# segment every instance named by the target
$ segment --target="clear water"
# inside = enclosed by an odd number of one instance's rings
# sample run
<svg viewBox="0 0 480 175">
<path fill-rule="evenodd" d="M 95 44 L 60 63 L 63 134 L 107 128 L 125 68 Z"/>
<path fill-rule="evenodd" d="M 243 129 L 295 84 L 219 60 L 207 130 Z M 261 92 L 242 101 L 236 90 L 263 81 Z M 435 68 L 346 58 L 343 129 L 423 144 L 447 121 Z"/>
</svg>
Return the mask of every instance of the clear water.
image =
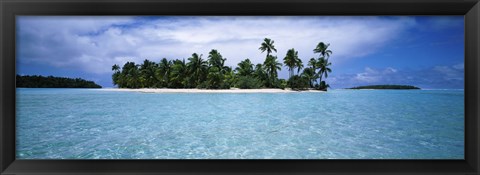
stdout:
<svg viewBox="0 0 480 175">
<path fill-rule="evenodd" d="M 16 155 L 18 159 L 464 159 L 464 90 L 335 90 L 324 93 L 315 93 L 303 92 L 299 93 L 249 94 L 184 94 L 180 93 L 160 94 L 129 92 L 114 92 L 83 89 L 18 89 L 17 90 L 16 145 Z"/>
</svg>

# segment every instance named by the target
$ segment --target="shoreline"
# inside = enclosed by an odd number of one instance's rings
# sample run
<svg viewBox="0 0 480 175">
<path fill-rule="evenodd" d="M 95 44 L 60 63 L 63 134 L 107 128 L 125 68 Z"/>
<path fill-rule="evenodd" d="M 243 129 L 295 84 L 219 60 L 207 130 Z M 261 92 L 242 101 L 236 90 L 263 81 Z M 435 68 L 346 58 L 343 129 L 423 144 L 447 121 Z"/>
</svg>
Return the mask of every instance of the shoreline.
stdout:
<svg viewBox="0 0 480 175">
<path fill-rule="evenodd" d="M 95 89 L 93 90 L 108 91 L 133 92 L 150 93 L 298 93 L 307 92 L 322 93 L 326 91 L 312 90 L 308 90 L 298 91 L 287 89 L 284 90 L 280 89 L 239 89 L 235 88 L 229 89 L 180 89 L 160 88 L 158 89 L 152 88 L 132 89 L 120 88 L 104 88 L 100 89 Z"/>
</svg>

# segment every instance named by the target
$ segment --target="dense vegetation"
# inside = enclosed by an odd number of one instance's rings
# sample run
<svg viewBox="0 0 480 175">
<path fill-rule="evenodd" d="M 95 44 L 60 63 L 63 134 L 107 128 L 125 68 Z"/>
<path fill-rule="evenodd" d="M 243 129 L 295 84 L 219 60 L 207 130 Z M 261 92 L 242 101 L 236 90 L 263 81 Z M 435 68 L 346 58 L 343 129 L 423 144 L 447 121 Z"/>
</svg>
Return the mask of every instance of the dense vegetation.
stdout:
<svg viewBox="0 0 480 175">
<path fill-rule="evenodd" d="M 96 84 L 92 81 L 88 81 L 80 78 L 74 78 L 76 79 L 70 78 L 61 77 L 47 76 L 47 77 L 35 75 L 31 76 L 29 75 L 23 76 L 17 75 L 16 78 L 16 87 L 21 88 L 102 88 L 101 86 Z"/>
<path fill-rule="evenodd" d="M 367 86 L 361 86 L 350 88 L 348 89 L 421 89 L 419 88 L 414 86 L 406 85 L 371 85 Z"/>
<path fill-rule="evenodd" d="M 217 50 L 213 49 L 208 53 L 207 59 L 202 58 L 202 54 L 193 53 L 191 57 L 187 59 L 189 61 L 179 59 L 171 60 L 164 58 L 158 63 L 145 59 L 142 64 L 137 64 L 133 62 L 128 62 L 124 64 L 122 68 L 116 64 L 112 66 L 113 76 L 112 74 L 113 84 L 121 88 L 194 88 L 217 89 L 227 89 L 234 87 L 243 89 L 264 88 L 290 88 L 299 90 L 313 88 L 320 90 L 326 90 L 329 86 L 324 80 L 331 71 L 331 64 L 328 59 L 332 51 L 328 50 L 329 44 L 320 42 L 312 52 L 319 54 L 319 58 L 311 58 L 308 63 L 308 67 L 304 68 L 302 61 L 298 56 L 298 52 L 293 48 L 288 50 L 282 64 L 272 52 L 277 52 L 273 40 L 266 37 L 259 48 L 262 53 L 266 51 L 266 56 L 263 64 L 258 64 L 254 65 L 248 58 L 238 63 L 236 68 L 229 67 L 224 64 L 227 59 L 222 56 Z M 278 74 L 284 64 L 289 69 L 289 80 L 279 79 Z M 298 75 L 295 75 L 295 70 L 297 70 Z"/>
</svg>

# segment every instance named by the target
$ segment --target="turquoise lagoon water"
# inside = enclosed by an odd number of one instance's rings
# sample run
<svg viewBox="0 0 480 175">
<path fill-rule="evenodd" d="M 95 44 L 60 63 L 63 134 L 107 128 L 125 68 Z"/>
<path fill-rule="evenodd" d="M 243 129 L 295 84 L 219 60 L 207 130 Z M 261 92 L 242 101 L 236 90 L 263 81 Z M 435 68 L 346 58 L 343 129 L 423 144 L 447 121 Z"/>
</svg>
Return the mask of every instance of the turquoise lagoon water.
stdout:
<svg viewBox="0 0 480 175">
<path fill-rule="evenodd" d="M 16 155 L 18 159 L 464 159 L 464 90 L 333 90 L 326 93 L 315 93 L 305 92 L 293 93 L 217 94 L 197 93 L 193 94 L 177 93 L 156 94 L 150 93 L 102 91 L 89 89 L 26 89 L 18 88 L 17 92 L 16 141 Z"/>
</svg>

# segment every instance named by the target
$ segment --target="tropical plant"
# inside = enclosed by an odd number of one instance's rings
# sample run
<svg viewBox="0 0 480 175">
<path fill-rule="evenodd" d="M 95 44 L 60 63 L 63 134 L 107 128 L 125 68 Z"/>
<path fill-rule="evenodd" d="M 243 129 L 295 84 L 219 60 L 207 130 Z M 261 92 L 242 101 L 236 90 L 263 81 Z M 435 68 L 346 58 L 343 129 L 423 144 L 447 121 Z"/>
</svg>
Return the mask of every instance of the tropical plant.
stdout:
<svg viewBox="0 0 480 175">
<path fill-rule="evenodd" d="M 142 83 L 143 87 L 153 87 L 157 86 L 155 85 L 157 81 L 156 76 L 157 64 L 154 62 L 145 59 L 143 63 L 143 64 L 140 65 L 140 70 L 139 68 L 141 78 L 140 79 Z"/>
<path fill-rule="evenodd" d="M 173 64 L 171 68 L 170 78 L 169 82 L 170 81 L 169 87 L 176 88 L 184 88 L 186 84 L 187 71 L 188 71 L 186 66 L 185 59 L 181 60 L 176 59 L 178 60 L 173 61 Z"/>
<path fill-rule="evenodd" d="M 139 88 L 142 86 L 140 82 L 140 76 L 139 72 L 138 67 L 134 62 L 126 62 L 122 68 L 122 72 L 120 74 L 119 78 L 123 79 L 119 82 L 119 87 L 124 88 Z"/>
<path fill-rule="evenodd" d="M 294 90 L 302 90 L 306 89 L 310 87 L 308 78 L 296 75 L 293 75 L 288 81 L 288 86 L 290 87 Z"/>
<path fill-rule="evenodd" d="M 274 41 L 268 38 L 265 38 L 263 43 L 260 44 L 262 45 L 258 49 L 262 51 L 262 53 L 266 51 L 267 53 L 267 58 L 272 52 L 273 51 L 277 52 L 277 51 L 274 46 Z"/>
<path fill-rule="evenodd" d="M 331 71 L 332 70 L 328 67 L 332 64 L 329 62 L 329 58 L 333 51 L 327 49 L 329 48 L 330 44 L 326 44 L 322 42 L 319 42 L 316 47 L 313 51 L 315 53 L 319 53 L 320 55 L 316 64 L 316 68 L 320 70 L 319 71 L 317 74 L 318 79 L 319 77 L 320 87 L 318 88 L 322 89 L 326 89 L 328 85 L 324 81 L 322 84 L 322 78 L 324 75 L 326 79 Z"/>
<path fill-rule="evenodd" d="M 278 83 L 279 87 L 279 88 L 284 89 L 288 86 L 288 84 L 287 80 L 283 79 L 279 79 Z"/>
<path fill-rule="evenodd" d="M 300 61 L 300 63 L 301 65 L 301 61 L 298 57 L 298 51 L 295 51 L 294 48 L 288 50 L 284 59 L 283 58 L 285 66 L 287 66 L 289 70 L 289 78 L 291 78 L 294 74 L 294 68 L 298 66 Z"/>
<path fill-rule="evenodd" d="M 224 76 L 221 71 L 218 67 L 211 67 L 209 70 L 208 77 L 207 75 L 208 83 L 207 82 L 208 86 L 207 88 L 214 89 L 218 89 L 223 88 L 223 84 Z"/>
<path fill-rule="evenodd" d="M 320 55 L 320 57 L 326 57 L 326 59 L 328 59 L 332 53 L 332 51 L 330 50 L 328 50 L 328 48 L 330 45 L 331 44 L 326 44 L 322 42 L 319 42 L 316 47 L 313 51 L 315 52 L 313 53 L 319 53 Z"/>
<path fill-rule="evenodd" d="M 209 66 L 214 67 L 220 68 L 219 69 L 219 70 L 223 69 L 224 63 L 226 59 L 223 59 L 222 55 L 217 51 L 217 50 L 213 49 L 209 52 L 208 61 Z"/>
<path fill-rule="evenodd" d="M 331 86 L 324 81 L 321 81 L 320 86 L 319 84 L 318 90 L 321 90 L 326 91 L 328 87 L 329 88 Z"/>
<path fill-rule="evenodd" d="M 251 76 L 239 76 L 237 82 L 235 83 L 235 87 L 237 87 L 241 89 L 254 89 L 261 88 L 263 85 L 262 81 L 255 77 Z"/>
<path fill-rule="evenodd" d="M 173 64 L 174 63 L 170 60 L 165 59 L 167 58 L 163 58 L 158 65 L 159 65 L 157 70 L 156 71 L 156 76 L 158 81 L 157 86 L 160 87 L 168 87 L 171 68 Z"/>
<path fill-rule="evenodd" d="M 120 71 L 120 69 L 119 65 L 115 64 L 112 66 L 112 71 L 116 72 L 115 73 Z"/>
<path fill-rule="evenodd" d="M 238 63 L 238 66 L 235 70 L 239 76 L 251 76 L 254 72 L 253 65 L 249 59 L 248 58 Z"/>
<path fill-rule="evenodd" d="M 221 54 L 216 50 L 212 49 L 209 53 L 208 59 L 208 63 L 210 67 L 208 68 L 207 83 L 207 88 L 217 89 L 220 88 L 225 88 L 224 85 L 224 80 L 225 76 L 223 75 L 232 70 L 228 67 L 224 65 L 226 58 L 223 58 Z"/>
<path fill-rule="evenodd" d="M 236 75 L 234 70 L 232 68 L 228 67 L 228 69 L 224 69 L 227 71 L 224 74 L 224 84 L 223 88 L 227 89 L 235 85 L 235 84 L 237 80 L 237 75 Z"/>
<path fill-rule="evenodd" d="M 119 78 L 120 74 L 120 69 L 119 65 L 115 64 L 112 67 L 112 71 L 114 71 L 114 74 L 113 72 L 112 77 L 113 85 L 118 85 Z"/>
<path fill-rule="evenodd" d="M 313 80 L 314 82 L 316 78 L 315 74 L 315 70 L 313 68 L 309 67 L 308 67 L 304 69 L 301 75 L 303 77 L 304 77 L 309 80 L 309 84 L 312 89 L 314 87 Z"/>
<path fill-rule="evenodd" d="M 266 70 L 268 76 L 267 83 L 267 87 L 273 88 L 276 82 L 278 75 L 278 71 L 281 70 L 282 64 L 277 61 L 277 57 L 276 56 L 268 55 L 264 63 L 265 68 L 265 72 Z"/>
<path fill-rule="evenodd" d="M 257 64 L 255 67 L 253 76 L 262 82 L 262 86 L 266 86 L 266 84 L 268 80 L 268 75 L 263 64 Z"/>
<path fill-rule="evenodd" d="M 304 66 L 303 67 L 303 63 L 301 59 L 297 59 L 296 65 L 295 65 L 297 68 L 297 74 L 300 74 L 300 72 Z"/>
<path fill-rule="evenodd" d="M 318 63 L 317 66 L 319 69 L 319 74 L 320 82 L 322 81 L 322 77 L 328 78 L 328 73 L 332 72 L 331 71 L 331 68 L 328 66 L 331 66 L 331 64 L 328 60 L 328 59 L 323 58 L 325 57 L 320 57 L 317 63 Z"/>
<path fill-rule="evenodd" d="M 263 63 L 254 65 L 248 58 L 238 63 L 236 68 L 234 69 L 225 65 L 226 59 L 216 49 L 212 49 L 208 54 L 208 60 L 203 60 L 201 54 L 194 53 L 188 58 L 188 62 L 183 59 L 169 60 L 166 58 L 161 59 L 158 63 L 145 59 L 142 64 L 137 65 L 133 62 L 126 62 L 121 69 L 116 63 L 112 67 L 112 76 L 113 84 L 121 88 L 161 88 L 165 87 L 174 88 L 207 88 L 212 89 L 236 87 L 243 88 L 260 88 L 264 87 L 273 88 L 284 88 L 288 86 L 296 89 L 300 89 L 308 87 L 314 87 L 318 89 L 325 89 L 330 86 L 324 81 L 331 72 L 331 64 L 327 58 L 333 53 L 328 49 L 329 44 L 325 44 L 321 41 L 314 50 L 315 53 L 319 53 L 321 57 L 317 59 L 313 58 L 309 60 L 308 65 L 300 75 L 300 73 L 304 66 L 302 61 L 298 56 L 298 51 L 292 48 L 288 50 L 283 62 L 288 68 L 290 74 L 289 80 L 278 79 L 278 73 L 281 69 L 283 64 L 277 60 L 277 56 L 271 55 L 271 53 L 276 51 L 273 40 L 266 38 L 259 49 L 263 52 L 268 52 Z M 295 68 L 298 72 L 295 76 Z M 318 84 L 314 84 L 318 79 Z"/>
<path fill-rule="evenodd" d="M 188 71 L 190 75 L 189 77 L 191 78 L 190 83 L 190 87 L 195 87 L 197 86 L 206 79 L 206 77 L 208 69 L 208 65 L 207 61 L 206 61 L 201 58 L 203 56 L 196 53 L 193 53 L 191 57 L 187 59 L 190 61 L 187 64 Z"/>
</svg>

